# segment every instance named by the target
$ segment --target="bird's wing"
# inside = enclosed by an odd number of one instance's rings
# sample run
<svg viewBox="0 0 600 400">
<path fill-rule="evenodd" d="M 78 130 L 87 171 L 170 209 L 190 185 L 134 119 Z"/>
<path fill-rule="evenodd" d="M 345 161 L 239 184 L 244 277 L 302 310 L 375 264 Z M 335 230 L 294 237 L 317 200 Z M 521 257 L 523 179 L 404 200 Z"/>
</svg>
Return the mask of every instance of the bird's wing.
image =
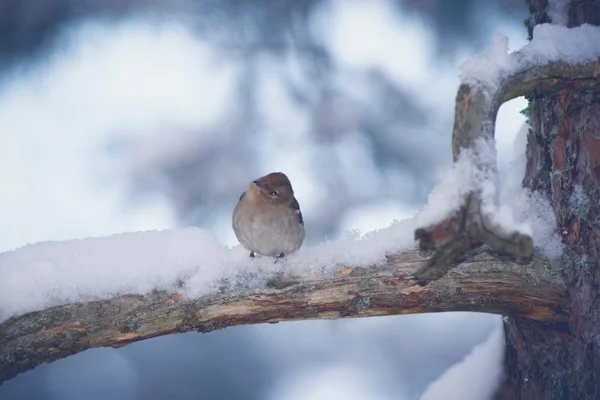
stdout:
<svg viewBox="0 0 600 400">
<path fill-rule="evenodd" d="M 291 205 L 292 209 L 295 211 L 298 216 L 299 220 L 299 223 L 303 225 L 303 217 L 300 208 L 299 204 L 295 196 Z"/>
<path fill-rule="evenodd" d="M 241 195 L 238 202 L 242 200 L 242 198 L 246 195 L 246 191 L 244 191 Z"/>
</svg>

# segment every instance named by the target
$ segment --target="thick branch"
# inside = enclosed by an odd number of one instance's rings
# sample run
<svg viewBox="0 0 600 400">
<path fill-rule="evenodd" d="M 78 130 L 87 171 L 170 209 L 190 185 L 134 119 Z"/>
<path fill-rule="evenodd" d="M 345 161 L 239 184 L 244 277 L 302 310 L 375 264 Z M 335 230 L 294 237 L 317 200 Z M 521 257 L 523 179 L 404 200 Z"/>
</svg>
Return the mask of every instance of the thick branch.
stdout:
<svg viewBox="0 0 600 400">
<path fill-rule="evenodd" d="M 477 139 L 486 138 L 490 134 L 494 134 L 497 113 L 502 104 L 520 96 L 528 96 L 537 93 L 553 94 L 567 87 L 581 90 L 598 89 L 600 85 L 600 60 L 596 61 L 573 65 L 562 61 L 556 61 L 522 70 L 503 78 L 498 86 L 491 88 L 483 84 L 478 85 L 462 84 L 459 89 L 456 100 L 455 117 L 453 132 L 453 154 L 455 162 L 463 148 L 475 149 Z M 519 53 L 514 53 L 512 58 L 519 59 Z"/>
<path fill-rule="evenodd" d="M 505 102 L 520 96 L 526 96 L 538 93 L 555 93 L 567 87 L 572 90 L 591 90 L 598 91 L 600 87 L 600 60 L 574 65 L 559 61 L 552 62 L 523 70 L 503 78 L 498 86 L 481 83 L 475 85 L 463 84 L 459 88 L 456 100 L 453 136 L 453 159 L 457 161 L 462 151 L 469 149 L 477 153 L 482 140 L 489 144 L 494 135 L 496 116 L 501 105 Z M 446 266 L 466 252 L 483 244 L 489 245 L 497 253 L 511 255 L 518 262 L 529 262 L 533 254 L 533 243 L 531 237 L 515 232 L 510 232 L 491 222 L 491 216 L 482 211 L 483 201 L 480 190 L 474 190 L 466 196 L 463 205 L 448 219 L 416 231 L 414 236 L 420 243 L 422 249 L 438 249 L 437 254 L 416 274 L 423 283 L 442 276 Z M 495 159 L 478 157 L 476 167 L 482 171 L 490 171 L 495 172 L 497 168 Z M 523 56 L 515 52 L 512 57 L 517 60 Z"/>
<path fill-rule="evenodd" d="M 133 342 L 162 335 L 192 331 L 207 332 L 231 326 L 295 320 L 346 318 L 446 311 L 475 311 L 520 316 L 542 321 L 562 322 L 566 320 L 564 306 L 566 299 L 564 285 L 552 272 L 545 260 L 540 258 L 525 266 L 508 261 L 500 261 L 485 252 L 479 252 L 460 264 L 444 277 L 424 287 L 419 284 L 413 275 L 428 260 L 415 251 L 388 256 L 384 266 L 360 268 L 342 268 L 337 275 L 320 280 L 280 283 L 279 289 L 254 290 L 243 293 L 225 293 L 187 301 L 177 293 L 156 292 L 147 296 L 128 295 L 113 299 L 61 306 L 10 319 L 0 325 L 0 383 L 45 362 L 49 362 L 95 347 L 120 347 Z"/>
</svg>

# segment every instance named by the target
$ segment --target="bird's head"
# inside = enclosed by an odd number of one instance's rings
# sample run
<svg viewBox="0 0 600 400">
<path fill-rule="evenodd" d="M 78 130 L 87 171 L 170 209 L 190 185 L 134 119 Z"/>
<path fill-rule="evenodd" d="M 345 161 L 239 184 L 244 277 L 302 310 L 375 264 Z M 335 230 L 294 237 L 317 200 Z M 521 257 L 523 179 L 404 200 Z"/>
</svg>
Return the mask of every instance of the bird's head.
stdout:
<svg viewBox="0 0 600 400">
<path fill-rule="evenodd" d="M 291 183 L 287 176 L 283 173 L 279 172 L 274 172 L 257 179 L 252 182 L 251 186 L 259 195 L 261 199 L 274 204 L 289 204 L 293 201 L 294 195 Z"/>
</svg>

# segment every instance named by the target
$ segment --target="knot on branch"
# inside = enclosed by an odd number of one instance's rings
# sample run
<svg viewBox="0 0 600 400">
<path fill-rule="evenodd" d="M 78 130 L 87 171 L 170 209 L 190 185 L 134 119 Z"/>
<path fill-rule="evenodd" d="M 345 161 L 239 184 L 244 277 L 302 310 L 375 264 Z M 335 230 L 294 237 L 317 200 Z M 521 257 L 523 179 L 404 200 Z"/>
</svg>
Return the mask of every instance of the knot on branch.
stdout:
<svg viewBox="0 0 600 400">
<path fill-rule="evenodd" d="M 529 263 L 533 257 L 533 241 L 531 237 L 517 232 L 509 232 L 491 220 L 490 216 L 482 212 L 480 196 L 476 193 L 471 193 L 464 204 L 452 217 L 425 228 L 420 228 L 415 231 L 415 238 L 419 243 L 420 250 L 435 252 L 425 265 L 416 272 L 415 276 L 421 284 L 425 284 L 442 276 L 452 265 L 457 263 L 472 250 L 484 245 L 488 246 L 501 258 L 509 258 L 523 264 Z"/>
</svg>

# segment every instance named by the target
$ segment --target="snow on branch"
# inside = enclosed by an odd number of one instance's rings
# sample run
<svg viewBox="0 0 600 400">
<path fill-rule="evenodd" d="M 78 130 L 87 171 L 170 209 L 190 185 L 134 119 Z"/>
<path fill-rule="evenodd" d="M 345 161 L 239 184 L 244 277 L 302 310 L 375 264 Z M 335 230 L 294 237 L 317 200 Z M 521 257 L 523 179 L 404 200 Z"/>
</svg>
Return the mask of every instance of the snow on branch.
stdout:
<svg viewBox="0 0 600 400">
<path fill-rule="evenodd" d="M 477 311 L 525 317 L 541 321 L 560 322 L 566 319 L 563 309 L 567 296 L 564 286 L 543 258 L 538 258 L 524 269 L 521 265 L 508 261 L 500 261 L 484 252 L 474 254 L 441 279 L 422 287 L 412 275 L 428 260 L 414 250 L 387 256 L 383 265 L 339 269 L 333 276 L 310 280 L 303 280 L 280 276 L 269 281 L 266 288 L 238 292 L 228 290 L 225 281 L 223 292 L 190 299 L 175 291 L 154 291 L 146 295 L 131 294 L 109 299 L 64 305 L 12 318 L 0 324 L 0 383 L 40 364 L 62 358 L 95 347 L 120 347 L 133 342 L 162 335 L 192 331 L 207 332 L 231 326 L 297 320 L 379 316 L 444 311 Z"/>
<path fill-rule="evenodd" d="M 452 142 L 455 168 L 465 168 L 465 164 L 471 168 L 463 186 L 468 188 L 460 204 L 448 216 L 414 231 L 421 249 L 438 250 L 424 268 L 416 274 L 423 283 L 442 275 L 448 265 L 469 250 L 486 244 L 499 254 L 511 256 L 517 261 L 527 263 L 534 254 L 534 243 L 529 232 L 504 220 L 497 215 L 498 180 L 494 136 L 496 116 L 501 105 L 508 100 L 537 93 L 557 93 L 564 88 L 586 90 L 600 87 L 600 28 L 588 25 L 570 29 L 560 26 L 540 25 L 535 28 L 533 40 L 522 49 L 511 54 L 507 54 L 507 37 L 496 36 L 487 50 L 480 56 L 466 62 L 463 66 L 462 81 L 456 98 L 455 117 Z"/>
</svg>

